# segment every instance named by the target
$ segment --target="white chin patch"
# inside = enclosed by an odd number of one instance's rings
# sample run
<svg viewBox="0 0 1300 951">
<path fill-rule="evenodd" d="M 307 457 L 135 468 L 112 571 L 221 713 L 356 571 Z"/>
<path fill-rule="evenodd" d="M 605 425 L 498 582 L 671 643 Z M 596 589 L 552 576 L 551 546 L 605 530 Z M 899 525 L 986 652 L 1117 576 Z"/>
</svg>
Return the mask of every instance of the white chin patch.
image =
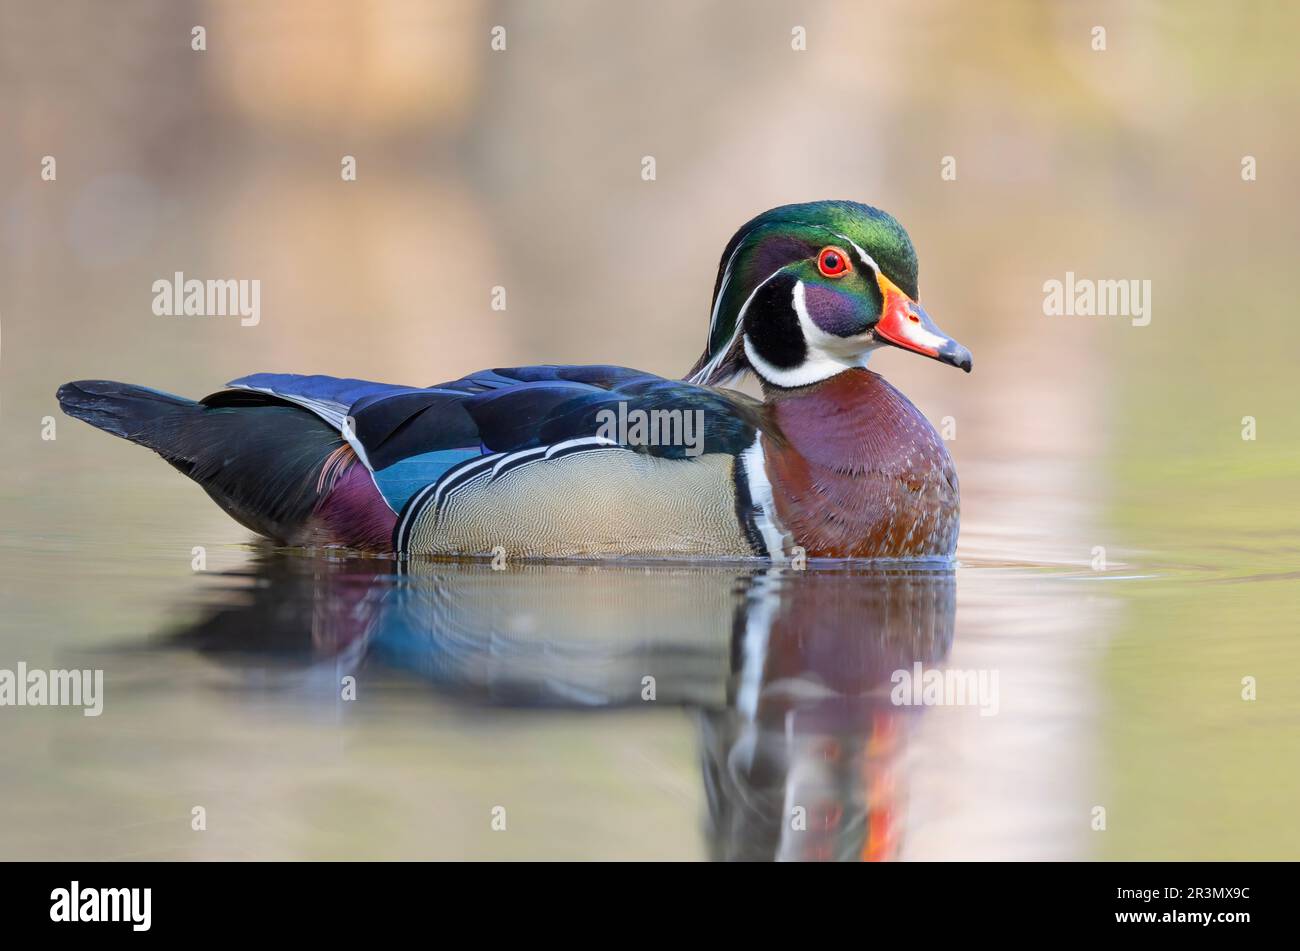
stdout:
<svg viewBox="0 0 1300 951">
<path fill-rule="evenodd" d="M 804 282 L 795 282 L 792 295 L 792 306 L 798 318 L 807 351 L 806 360 L 797 367 L 782 369 L 775 367 L 757 353 L 747 334 L 743 338 L 743 347 L 750 365 L 761 378 L 777 386 L 789 388 L 804 386 L 830 378 L 847 369 L 865 367 L 870 353 L 880 344 L 868 333 L 856 337 L 846 338 L 828 334 L 816 325 L 808 313 Z"/>
</svg>

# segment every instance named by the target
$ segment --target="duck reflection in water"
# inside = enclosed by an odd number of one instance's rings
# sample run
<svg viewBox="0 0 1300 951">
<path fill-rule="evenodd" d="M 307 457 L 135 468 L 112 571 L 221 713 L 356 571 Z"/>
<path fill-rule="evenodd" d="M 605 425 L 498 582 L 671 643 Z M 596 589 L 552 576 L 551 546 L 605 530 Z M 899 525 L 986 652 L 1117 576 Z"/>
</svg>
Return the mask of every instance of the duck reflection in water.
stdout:
<svg viewBox="0 0 1300 951">
<path fill-rule="evenodd" d="M 884 860 L 897 857 L 906 799 L 905 751 L 918 709 L 891 703 L 893 672 L 941 663 L 952 645 L 956 584 L 952 568 L 813 566 L 804 571 L 734 565 L 513 565 L 494 571 L 490 564 L 325 557 L 266 552 L 247 570 L 222 576 L 223 604 L 168 639 L 172 645 L 219 657 L 262 683 L 318 685 L 336 695 L 341 677 L 415 676 L 463 703 L 589 709 L 678 705 L 696 718 L 708 810 L 709 852 L 717 860 Z"/>
</svg>

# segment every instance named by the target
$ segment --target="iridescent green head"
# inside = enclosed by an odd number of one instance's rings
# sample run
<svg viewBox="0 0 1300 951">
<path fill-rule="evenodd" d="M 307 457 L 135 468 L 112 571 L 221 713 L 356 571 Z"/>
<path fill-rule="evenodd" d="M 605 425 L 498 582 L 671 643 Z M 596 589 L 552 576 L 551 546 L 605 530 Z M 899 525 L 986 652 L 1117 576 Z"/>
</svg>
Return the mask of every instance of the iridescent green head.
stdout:
<svg viewBox="0 0 1300 951">
<path fill-rule="evenodd" d="M 772 208 L 745 224 L 729 242 L 722 256 L 715 286 L 708 347 L 689 377 L 696 383 L 720 383 L 746 370 L 753 370 L 765 384 L 780 387 L 806 386 L 863 364 L 871 351 L 884 344 L 896 345 L 970 371 L 970 352 L 939 331 L 918 303 L 916 252 L 906 231 L 893 217 L 875 208 L 850 201 L 823 201 Z"/>
</svg>

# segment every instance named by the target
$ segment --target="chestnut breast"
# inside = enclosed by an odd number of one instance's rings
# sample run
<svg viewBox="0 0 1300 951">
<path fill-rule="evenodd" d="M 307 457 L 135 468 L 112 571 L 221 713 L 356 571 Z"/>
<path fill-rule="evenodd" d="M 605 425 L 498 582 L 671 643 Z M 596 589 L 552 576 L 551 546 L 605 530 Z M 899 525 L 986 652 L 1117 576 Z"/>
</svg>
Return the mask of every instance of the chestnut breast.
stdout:
<svg viewBox="0 0 1300 951">
<path fill-rule="evenodd" d="M 766 467 L 778 516 L 798 546 L 814 557 L 905 558 L 950 556 L 955 550 L 959 523 L 959 495 L 956 471 L 937 431 L 909 400 L 880 376 L 864 369 L 851 369 L 810 387 L 768 394 L 768 414 L 777 438 L 765 440 Z"/>
</svg>

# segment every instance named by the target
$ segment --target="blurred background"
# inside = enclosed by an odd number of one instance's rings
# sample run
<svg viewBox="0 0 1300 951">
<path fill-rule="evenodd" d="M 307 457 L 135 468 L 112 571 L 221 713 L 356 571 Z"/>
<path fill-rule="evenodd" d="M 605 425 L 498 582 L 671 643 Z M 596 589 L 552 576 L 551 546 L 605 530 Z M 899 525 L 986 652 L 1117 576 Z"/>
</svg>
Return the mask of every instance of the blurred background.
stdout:
<svg viewBox="0 0 1300 951">
<path fill-rule="evenodd" d="M 205 547 L 209 572 L 246 570 L 257 550 L 195 487 L 140 450 L 58 415 L 53 392 L 66 379 L 118 378 L 198 397 L 250 371 L 322 373 L 427 385 L 485 367 L 551 362 L 624 364 L 681 377 L 703 348 L 717 257 L 736 227 L 763 209 L 786 202 L 845 197 L 884 207 L 907 227 L 918 249 L 926 310 L 976 356 L 971 376 L 894 351 L 872 361 L 936 423 L 951 416 L 964 501 L 951 665 L 1002 671 L 1002 714 L 928 710 L 905 753 L 912 772 L 897 858 L 1296 858 L 1294 807 L 1300 788 L 1300 507 L 1300 418 L 1296 378 L 1300 152 L 1300 9 L 1280 3 L 528 2 L 51 2 L 0 7 L 0 450 L 0 665 L 108 666 L 106 715 L 0 708 L 0 857 L 705 857 L 696 725 L 678 709 L 587 714 L 457 706 L 435 691 L 397 687 L 348 714 L 241 684 L 194 656 L 128 650 L 183 622 L 211 592 L 191 567 L 193 546 Z M 261 280 L 261 319 L 155 317 L 152 283 L 185 276 Z M 1078 277 L 1152 281 L 1152 320 L 1043 316 L 1043 283 Z M 478 817 L 508 796 L 525 797 L 528 823 L 502 837 Z M 200 800 L 223 819 L 196 837 L 188 814 Z M 1258 700 L 1240 699 L 1245 676 L 1258 678 Z M 1107 807 L 1106 831 L 1090 827 L 1094 806 Z M 356 181 L 340 177 L 343 156 L 356 157 Z M 491 309 L 494 286 L 506 288 L 506 310 Z"/>
</svg>

